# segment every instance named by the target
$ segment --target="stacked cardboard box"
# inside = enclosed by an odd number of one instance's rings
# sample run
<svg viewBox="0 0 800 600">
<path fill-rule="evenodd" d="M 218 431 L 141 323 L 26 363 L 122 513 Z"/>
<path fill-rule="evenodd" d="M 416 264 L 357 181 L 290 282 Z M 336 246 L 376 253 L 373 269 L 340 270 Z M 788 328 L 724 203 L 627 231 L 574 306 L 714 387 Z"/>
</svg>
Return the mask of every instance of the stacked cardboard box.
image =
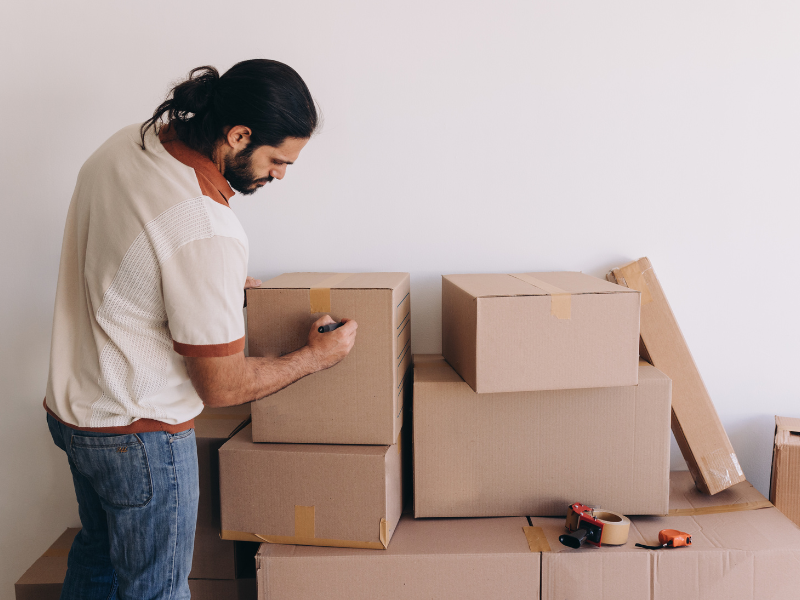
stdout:
<svg viewBox="0 0 800 600">
<path fill-rule="evenodd" d="M 775 416 L 776 424 L 770 490 L 770 499 L 776 507 L 795 523 L 800 525 L 800 418 L 792 418 Z"/>
<path fill-rule="evenodd" d="M 278 357 L 304 346 L 311 325 L 325 313 L 337 321 L 347 316 L 359 324 L 355 345 L 349 355 L 334 367 L 307 377 L 281 391 L 252 404 L 252 425 L 237 433 L 220 451 L 223 539 L 290 543 L 310 545 L 386 549 L 402 513 L 403 488 L 401 431 L 403 423 L 407 373 L 411 364 L 410 341 L 410 291 L 408 273 L 296 273 L 283 275 L 247 292 L 249 356 Z"/>
<path fill-rule="evenodd" d="M 384 554 L 361 550 L 262 545 L 257 557 L 259 600 L 309 600 L 320 598 L 407 600 L 422 598 L 481 600 L 487 598 L 619 600 L 673 600 L 751 600 L 795 598 L 800 587 L 800 529 L 778 511 L 746 481 L 714 496 L 699 493 L 687 472 L 673 472 L 668 517 L 634 517 L 626 545 L 572 550 L 560 544 L 557 537 L 564 532 L 564 518 L 528 518 L 414 519 L 404 515 L 390 548 Z M 660 529 L 678 529 L 692 534 L 692 546 L 683 548 L 652 550 L 637 548 L 636 543 L 655 544 Z"/>
<path fill-rule="evenodd" d="M 450 275 L 442 278 L 442 345 L 445 362 L 441 357 L 415 357 L 414 402 L 414 441 L 415 513 L 416 517 L 458 517 L 566 514 L 567 506 L 578 501 L 631 514 L 664 514 L 668 511 L 670 380 L 655 368 L 639 364 L 639 292 L 585 274 L 561 273 Z"/>
</svg>

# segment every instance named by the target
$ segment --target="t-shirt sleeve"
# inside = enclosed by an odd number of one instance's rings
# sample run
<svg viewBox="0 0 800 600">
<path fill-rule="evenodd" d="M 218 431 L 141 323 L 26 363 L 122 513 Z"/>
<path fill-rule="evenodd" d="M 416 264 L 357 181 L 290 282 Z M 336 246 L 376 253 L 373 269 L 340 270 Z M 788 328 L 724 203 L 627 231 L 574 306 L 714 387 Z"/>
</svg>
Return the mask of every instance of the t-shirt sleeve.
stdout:
<svg viewBox="0 0 800 600">
<path fill-rule="evenodd" d="M 178 354 L 191 357 L 223 357 L 243 352 L 245 344 L 244 319 L 243 315 L 244 287 L 247 274 L 247 251 L 240 241 L 233 237 L 217 236 L 196 240 L 184 245 L 162 265 L 162 287 L 169 328 L 173 341 L 173 347 Z"/>
</svg>

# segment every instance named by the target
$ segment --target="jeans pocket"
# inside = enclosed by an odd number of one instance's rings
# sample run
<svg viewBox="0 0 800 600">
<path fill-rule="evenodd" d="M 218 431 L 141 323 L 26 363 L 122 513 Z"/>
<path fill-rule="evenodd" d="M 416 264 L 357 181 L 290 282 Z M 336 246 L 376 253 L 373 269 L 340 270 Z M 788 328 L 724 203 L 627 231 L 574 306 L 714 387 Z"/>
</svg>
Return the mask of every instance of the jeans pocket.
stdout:
<svg viewBox="0 0 800 600">
<path fill-rule="evenodd" d="M 141 439 L 135 434 L 116 436 L 89 436 L 73 435 L 71 442 L 72 459 L 78 471 L 88 479 L 99 496 L 110 505 L 121 508 L 130 507 L 142 507 L 149 503 L 153 495 L 153 489 L 146 449 Z"/>
</svg>

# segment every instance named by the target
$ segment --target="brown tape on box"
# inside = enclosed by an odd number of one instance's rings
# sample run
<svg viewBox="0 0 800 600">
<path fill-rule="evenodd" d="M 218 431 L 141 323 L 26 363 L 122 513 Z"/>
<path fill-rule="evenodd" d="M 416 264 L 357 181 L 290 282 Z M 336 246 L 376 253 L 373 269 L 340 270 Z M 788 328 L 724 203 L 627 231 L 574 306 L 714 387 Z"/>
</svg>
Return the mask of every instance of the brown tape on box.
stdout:
<svg viewBox="0 0 800 600">
<path fill-rule="evenodd" d="M 388 524 L 385 518 L 381 518 L 379 534 L 380 542 L 367 542 L 351 540 L 328 539 L 315 537 L 315 507 L 295 505 L 295 536 L 262 535 L 251 533 L 227 530 L 222 530 L 220 537 L 225 540 L 263 542 L 279 544 L 319 546 L 366 549 L 386 549 L 388 545 Z"/>
<path fill-rule="evenodd" d="M 692 516 L 712 514 L 718 514 L 743 511 L 754 510 L 773 507 L 772 503 L 766 500 L 743 503 L 704 507 L 681 509 L 671 509 L 668 516 Z"/>
<path fill-rule="evenodd" d="M 636 261 L 618 269 L 614 269 L 613 273 L 616 280 L 619 280 L 620 276 L 625 280 L 622 284 L 631 289 L 638 290 L 641 294 L 641 305 L 645 305 L 653 301 L 653 299 L 646 282 L 639 261 Z"/>
<path fill-rule="evenodd" d="M 530 552 L 550 552 L 551 549 L 542 528 L 540 527 L 526 526 L 522 528 L 529 546 Z"/>
<path fill-rule="evenodd" d="M 315 285 L 310 288 L 310 313 L 327 313 L 331 312 L 331 308 L 330 289 L 340 284 L 352 275 L 351 273 L 338 273 L 327 277 Z"/>
<path fill-rule="evenodd" d="M 546 291 L 551 298 L 551 315 L 559 319 L 570 319 L 571 315 L 571 294 L 555 286 L 526 274 L 509 274 L 512 276 L 533 286 Z"/>
</svg>

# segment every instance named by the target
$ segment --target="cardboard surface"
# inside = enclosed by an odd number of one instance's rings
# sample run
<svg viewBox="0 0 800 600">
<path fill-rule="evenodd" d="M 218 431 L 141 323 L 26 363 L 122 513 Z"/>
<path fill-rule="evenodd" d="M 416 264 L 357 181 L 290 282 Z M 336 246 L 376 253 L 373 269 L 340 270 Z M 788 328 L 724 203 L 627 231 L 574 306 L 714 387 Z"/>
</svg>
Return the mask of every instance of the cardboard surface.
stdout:
<svg viewBox="0 0 800 600">
<path fill-rule="evenodd" d="M 485 600 L 489 598 L 501 598 L 505 600 L 536 600 L 539 596 L 539 555 L 530 551 L 523 529 L 528 524 L 525 518 L 416 520 L 405 514 L 399 523 L 390 547 L 384 552 L 361 550 L 263 544 L 257 556 L 259 599 L 264 600 L 372 600 L 376 598 L 404 600 L 432 599 L 441 600 Z"/>
<path fill-rule="evenodd" d="M 189 584 L 192 600 L 255 600 L 258 598 L 257 587 L 257 581 L 254 577 L 245 579 L 227 580 L 214 580 L 190 579 Z"/>
<path fill-rule="evenodd" d="M 770 488 L 770 499 L 778 509 L 796 524 L 800 525 L 800 418 L 793 418 L 776 416 L 776 427 Z"/>
<path fill-rule="evenodd" d="M 220 539 L 219 456 L 218 452 L 223 443 L 242 427 L 249 417 L 249 404 L 237 407 L 223 408 L 206 408 L 195 420 L 195 432 L 197 447 L 200 492 L 191 578 L 206 579 L 231 579 L 244 576 L 248 570 L 252 571 L 253 567 L 248 565 L 257 549 L 254 545 L 243 542 L 224 541 Z"/>
<path fill-rule="evenodd" d="M 637 379 L 639 324 L 639 293 L 582 273 L 555 272 L 521 274 L 445 275 L 442 281 L 442 345 L 444 357 L 476 392 L 485 393 L 569 389 L 636 385 Z"/>
<path fill-rule="evenodd" d="M 628 541 L 624 546 L 571 549 L 560 544 L 557 537 L 564 532 L 563 519 L 531 518 L 531 525 L 540 530 L 551 550 L 542 554 L 542 600 L 561 600 L 565 598 L 579 598 L 587 600 L 673 600 L 760 600 L 796 597 L 800 584 L 800 530 L 774 508 L 745 509 L 754 506 L 769 506 L 765 499 L 746 481 L 712 497 L 698 492 L 688 472 L 673 473 L 671 499 L 681 505 L 670 508 L 672 517 L 633 517 Z M 692 534 L 692 546 L 683 548 L 654 550 L 636 548 L 635 543 L 656 544 L 660 529 L 675 529 Z M 696 510 L 696 514 L 675 513 L 679 508 Z"/>
<path fill-rule="evenodd" d="M 648 258 L 642 258 L 609 273 L 610 280 L 640 291 L 642 296 L 641 319 L 641 339 L 651 363 L 673 380 L 672 429 L 683 456 L 698 486 L 708 494 L 715 494 L 745 479 L 738 460 L 663 291 Z"/>
<path fill-rule="evenodd" d="M 402 511 L 401 445 L 390 446 L 275 444 L 256 443 L 252 441 L 251 426 L 246 426 L 220 449 L 221 518 L 223 538 L 254 541 L 383 549 L 389 543 Z"/>
<path fill-rule="evenodd" d="M 260 288 L 247 290 L 247 329 L 250 356 L 282 356 L 304 346 L 312 323 L 326 312 L 337 322 L 343 317 L 355 319 L 359 325 L 355 344 L 350 354 L 340 363 L 329 369 L 313 374 L 270 396 L 253 403 L 253 439 L 260 442 L 290 443 L 391 445 L 396 440 L 403 423 L 404 378 L 410 364 L 410 279 L 408 273 L 368 273 L 346 274 L 316 273 L 291 273 L 266 281 Z"/>
<path fill-rule="evenodd" d="M 669 474 L 670 380 L 651 365 L 639 366 L 639 386 L 477 395 L 439 355 L 414 355 L 414 449 L 415 513 L 416 517 L 456 517 L 534 515 L 565 515 L 568 504 L 580 502 L 630 514 L 666 514 L 668 510 Z"/>
</svg>

